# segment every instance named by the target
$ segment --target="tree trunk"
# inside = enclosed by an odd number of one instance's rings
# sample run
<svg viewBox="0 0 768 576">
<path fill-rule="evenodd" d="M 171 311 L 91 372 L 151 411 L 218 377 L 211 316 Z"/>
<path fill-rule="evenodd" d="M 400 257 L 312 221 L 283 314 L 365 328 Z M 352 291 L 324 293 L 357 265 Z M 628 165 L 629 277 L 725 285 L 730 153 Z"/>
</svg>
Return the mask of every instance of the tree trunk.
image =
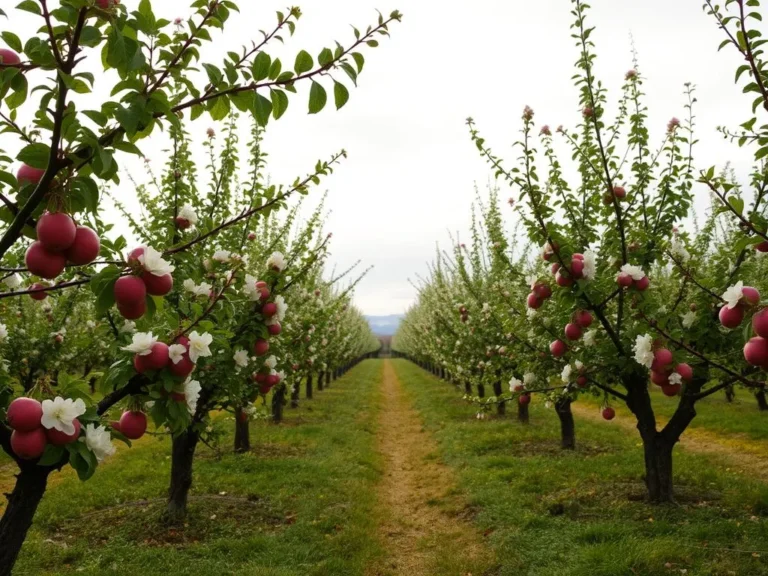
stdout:
<svg viewBox="0 0 768 576">
<path fill-rule="evenodd" d="M 13 492 L 8 497 L 8 505 L 0 521 L 0 576 L 10 576 L 39 504 L 43 497 L 51 469 L 40 467 L 34 464 L 24 464 L 17 478 Z"/>
<path fill-rule="evenodd" d="M 291 397 L 290 408 L 299 408 L 300 390 L 300 384 L 301 384 L 300 380 L 298 382 L 294 382 Z"/>
<path fill-rule="evenodd" d="M 331 380 L 331 373 L 330 371 L 326 371 L 325 374 L 325 387 L 326 389 L 330 388 Z"/>
<path fill-rule="evenodd" d="M 761 388 L 755 394 L 758 406 L 760 411 L 768 411 L 768 402 L 766 401 L 766 397 L 765 390 Z"/>
<path fill-rule="evenodd" d="M 272 399 L 272 413 L 273 421 L 278 424 L 283 421 L 283 411 L 285 403 L 285 395 L 286 389 L 284 385 L 280 385 L 274 389 Z"/>
<path fill-rule="evenodd" d="M 313 397 L 313 378 L 311 373 L 307 375 L 306 386 L 306 398 L 308 399 L 312 399 Z"/>
<path fill-rule="evenodd" d="M 323 373 L 322 371 L 318 373 L 317 378 L 317 387 L 318 391 L 323 391 L 324 389 L 324 371 Z"/>
<path fill-rule="evenodd" d="M 576 445 L 575 434 L 575 427 L 573 415 L 571 409 L 571 398 L 565 397 L 555 403 L 555 408 L 561 424 L 561 447 L 564 449 L 574 450 Z"/>
<path fill-rule="evenodd" d="M 500 381 L 498 381 L 493 383 L 494 394 L 497 398 L 502 395 L 502 385 Z M 501 416 L 505 415 L 506 411 L 506 404 L 503 402 L 499 402 L 497 405 L 497 415 Z"/>
<path fill-rule="evenodd" d="M 194 456 L 200 433 L 189 427 L 185 432 L 173 439 L 172 448 L 172 456 L 171 479 L 166 517 L 169 521 L 174 522 L 184 519 L 187 513 L 187 503 L 189 491 L 192 485 L 192 472 Z"/>
<path fill-rule="evenodd" d="M 524 424 L 529 424 L 529 404 L 524 404 L 520 403 L 518 398 L 518 413 L 517 415 L 518 421 Z"/>
<path fill-rule="evenodd" d="M 235 410 L 235 426 L 234 449 L 235 453 L 245 453 L 251 450 L 249 434 L 249 420 L 240 407 Z"/>
<path fill-rule="evenodd" d="M 483 398 L 485 397 L 485 388 L 483 384 L 478 384 L 477 389 L 478 387 L 478 397 Z"/>
<path fill-rule="evenodd" d="M 472 386 L 470 382 L 469 381 L 465 381 L 464 385 L 465 389 L 465 393 L 469 395 L 472 395 Z"/>
<path fill-rule="evenodd" d="M 725 393 L 726 401 L 730 403 L 734 401 L 735 397 L 735 389 L 733 385 L 731 384 L 732 385 L 728 385 L 725 389 Z"/>
</svg>

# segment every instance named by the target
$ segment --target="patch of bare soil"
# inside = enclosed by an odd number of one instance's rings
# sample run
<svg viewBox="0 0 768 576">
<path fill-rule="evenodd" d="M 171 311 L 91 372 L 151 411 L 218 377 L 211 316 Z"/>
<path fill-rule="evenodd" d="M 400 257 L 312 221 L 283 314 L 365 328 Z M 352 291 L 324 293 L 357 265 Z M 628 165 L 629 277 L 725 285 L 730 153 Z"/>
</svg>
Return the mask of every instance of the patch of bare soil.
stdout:
<svg viewBox="0 0 768 576">
<path fill-rule="evenodd" d="M 370 576 L 399 575 L 417 576 L 440 575 L 480 576 L 488 573 L 494 563 L 493 555 L 483 542 L 483 535 L 461 516 L 466 506 L 457 495 L 452 471 L 437 460 L 437 443 L 423 428 L 419 415 L 410 404 L 390 362 L 385 360 L 382 385 L 383 403 L 379 418 L 378 447 L 384 462 L 384 473 L 378 496 L 383 518 L 379 531 L 388 557 L 367 572 Z"/>
</svg>

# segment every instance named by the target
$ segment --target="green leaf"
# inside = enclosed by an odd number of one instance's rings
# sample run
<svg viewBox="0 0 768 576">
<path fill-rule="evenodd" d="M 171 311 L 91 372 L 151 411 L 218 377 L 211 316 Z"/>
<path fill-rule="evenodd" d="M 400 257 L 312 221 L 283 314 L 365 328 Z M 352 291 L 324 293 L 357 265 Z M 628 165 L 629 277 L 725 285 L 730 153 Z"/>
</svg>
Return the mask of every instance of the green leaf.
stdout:
<svg viewBox="0 0 768 576">
<path fill-rule="evenodd" d="M 254 102 L 254 114 L 257 121 L 260 126 L 266 126 L 272 113 L 273 107 L 273 103 L 266 97 L 256 92 Z"/>
<path fill-rule="evenodd" d="M 334 96 L 336 108 L 337 110 L 342 108 L 347 102 L 349 98 L 349 92 L 347 88 L 342 84 L 338 82 L 334 82 Z"/>
<path fill-rule="evenodd" d="M 272 113 L 275 120 L 279 119 L 284 114 L 288 107 L 289 102 L 288 97 L 282 90 L 271 90 L 270 94 L 272 102 Z"/>
<path fill-rule="evenodd" d="M 297 75 L 300 75 L 311 70 L 313 67 L 313 59 L 311 55 L 303 49 L 298 54 L 295 61 L 294 70 Z"/>
<path fill-rule="evenodd" d="M 358 73 L 362 72 L 365 61 L 363 55 L 357 52 L 353 52 L 352 56 L 356 64 L 358 69 Z"/>
<path fill-rule="evenodd" d="M 17 156 L 18 160 L 34 168 L 43 169 L 47 168 L 50 154 L 50 148 L 46 144 L 40 143 L 35 143 L 27 146 L 21 150 Z"/>
<path fill-rule="evenodd" d="M 61 461 L 66 451 L 66 449 L 62 446 L 55 446 L 51 444 L 47 444 L 43 454 L 38 462 L 38 465 L 43 466 L 52 466 Z"/>
<path fill-rule="evenodd" d="M 34 0 L 25 0 L 16 6 L 16 9 L 26 11 L 36 15 L 42 15 L 42 12 L 40 8 L 39 3 Z"/>
<path fill-rule="evenodd" d="M 313 80 L 310 91 L 309 102 L 309 114 L 315 114 L 321 111 L 325 106 L 327 102 L 327 95 L 326 91 L 321 84 Z"/>
<path fill-rule="evenodd" d="M 321 52 L 318 57 L 318 62 L 321 67 L 325 67 L 330 65 L 333 61 L 333 55 L 332 51 L 328 48 L 324 48 Z"/>
<path fill-rule="evenodd" d="M 254 60 L 252 67 L 253 81 L 258 82 L 265 79 L 269 76 L 272 65 L 272 61 L 270 56 L 263 52 L 259 52 Z"/>
<path fill-rule="evenodd" d="M 19 53 L 23 51 L 23 46 L 21 41 L 18 36 L 13 33 L 9 31 L 3 31 L 0 35 L 2 38 L 11 49 Z"/>
</svg>

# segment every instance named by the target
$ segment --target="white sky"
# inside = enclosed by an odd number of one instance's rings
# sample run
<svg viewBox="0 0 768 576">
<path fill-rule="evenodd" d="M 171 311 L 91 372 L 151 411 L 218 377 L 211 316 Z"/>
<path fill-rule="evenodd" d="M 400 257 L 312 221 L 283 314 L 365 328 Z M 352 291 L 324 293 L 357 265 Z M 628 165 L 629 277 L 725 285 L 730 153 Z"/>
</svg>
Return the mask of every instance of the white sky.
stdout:
<svg viewBox="0 0 768 576">
<path fill-rule="evenodd" d="M 448 244 L 447 230 L 466 230 L 476 182 L 483 188 L 491 174 L 468 137 L 464 119 L 471 115 L 491 146 L 512 162 L 515 155 L 510 147 L 520 127 L 520 117 L 525 104 L 535 108 L 537 124 L 574 126 L 579 119 L 578 102 L 571 79 L 577 54 L 569 27 L 573 19 L 570 0 L 484 0 L 444 2 L 429 0 L 335 0 L 305 0 L 295 37 L 267 51 L 291 67 L 294 53 L 303 48 L 314 55 L 337 39 L 345 46 L 352 37 L 349 23 L 362 28 L 376 20 L 375 7 L 387 14 L 397 7 L 405 18 L 376 49 L 365 49 L 366 67 L 346 107 L 338 114 L 330 107 L 317 116 L 306 115 L 306 94 L 292 98 L 287 115 L 269 127 L 265 143 L 272 181 L 287 183 L 311 170 L 317 160 L 345 147 L 350 157 L 315 194 L 330 190 L 327 206 L 332 210 L 326 229 L 333 232 L 333 259 L 341 269 L 359 259 L 375 268 L 357 289 L 356 302 L 368 314 L 402 313 L 416 296 L 407 279 L 424 272 L 438 242 Z M 609 101 L 616 103 L 625 72 L 631 67 L 630 32 L 638 49 L 654 141 L 659 142 L 671 116 L 684 117 L 683 83 L 690 81 L 698 85 L 698 136 L 701 142 L 695 155 L 700 168 L 732 162 L 741 175 L 749 171 L 749 155 L 721 138 L 714 130 L 720 123 L 733 127 L 747 119 L 749 105 L 733 82 L 738 56 L 732 48 L 716 53 L 722 34 L 696 1 L 644 0 L 592 0 L 589 22 L 598 27 L 592 38 L 597 43 L 597 75 L 609 88 Z M 224 37 L 215 37 L 216 47 L 204 51 L 205 61 L 218 62 L 223 54 L 260 37 L 256 30 L 273 28 L 275 11 L 287 7 L 283 0 L 240 0 L 242 14 L 230 21 Z M 189 15 L 188 0 L 154 1 L 158 13 L 170 18 Z M 164 146 L 161 137 L 142 146 L 153 160 Z M 200 120 L 191 129 L 202 138 L 210 120 Z M 138 163 L 127 161 L 123 164 L 135 171 Z M 128 6 L 137 5 L 139 0 L 122 0 Z M 124 186 L 120 194 L 130 197 L 131 190 Z"/>
</svg>

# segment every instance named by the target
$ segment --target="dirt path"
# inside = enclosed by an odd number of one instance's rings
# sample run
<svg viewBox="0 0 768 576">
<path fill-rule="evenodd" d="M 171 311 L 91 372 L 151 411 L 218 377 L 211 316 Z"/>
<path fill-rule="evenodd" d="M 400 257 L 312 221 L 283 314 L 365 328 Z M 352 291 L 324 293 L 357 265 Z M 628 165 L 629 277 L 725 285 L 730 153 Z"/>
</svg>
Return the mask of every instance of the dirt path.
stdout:
<svg viewBox="0 0 768 576">
<path fill-rule="evenodd" d="M 768 482 L 768 445 L 749 438 L 742 434 L 733 434 L 726 436 L 705 430 L 689 428 L 680 439 L 679 445 L 685 450 L 698 454 L 715 457 L 723 462 L 729 469 Z M 604 422 L 598 409 L 592 406 L 573 403 L 572 408 L 575 415 L 592 420 Z M 638 434 L 635 420 L 629 416 L 617 415 L 612 423 L 619 426 L 623 429 Z M 663 427 L 666 423 L 665 419 L 657 418 L 659 427 Z"/>
<path fill-rule="evenodd" d="M 492 553 L 484 546 L 483 537 L 473 526 L 458 515 L 465 507 L 457 496 L 452 471 L 439 462 L 437 443 L 423 428 L 420 418 L 406 397 L 390 361 L 385 359 L 383 368 L 382 401 L 377 435 L 378 449 L 383 456 L 384 476 L 379 488 L 378 497 L 383 519 L 380 525 L 380 533 L 387 556 L 385 561 L 369 570 L 369 576 L 399 575 L 418 576 L 436 575 L 481 576 L 494 564 Z"/>
</svg>

